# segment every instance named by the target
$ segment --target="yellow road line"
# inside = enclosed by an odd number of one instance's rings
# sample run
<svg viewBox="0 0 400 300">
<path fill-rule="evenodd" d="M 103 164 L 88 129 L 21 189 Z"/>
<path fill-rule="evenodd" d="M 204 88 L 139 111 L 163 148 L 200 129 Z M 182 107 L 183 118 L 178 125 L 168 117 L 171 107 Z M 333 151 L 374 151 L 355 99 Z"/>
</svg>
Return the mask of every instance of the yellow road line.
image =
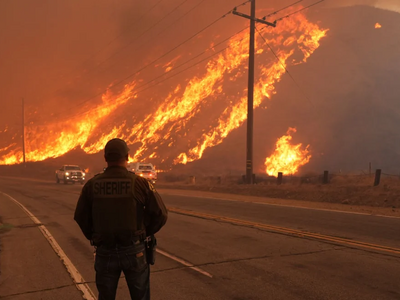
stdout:
<svg viewBox="0 0 400 300">
<path fill-rule="evenodd" d="M 196 217 L 238 225 L 260 229 L 291 235 L 298 237 L 304 237 L 336 243 L 346 245 L 354 246 L 367 249 L 381 251 L 390 253 L 400 255 L 400 249 L 396 248 L 390 247 L 374 244 L 358 241 L 350 240 L 342 238 L 314 233 L 298 230 L 254 222 L 217 215 L 210 214 L 197 212 L 173 207 L 169 207 L 168 210 L 171 212 L 184 215 Z"/>
<path fill-rule="evenodd" d="M 185 215 L 224 222 L 232 224 L 272 231 L 289 235 L 300 237 L 304 237 L 336 243 L 350 246 L 354 246 L 372 250 L 387 252 L 393 254 L 400 255 L 400 249 L 398 248 L 390 247 L 358 241 L 350 240 L 342 238 L 297 230 L 283 227 L 276 226 L 260 223 L 237 219 L 216 215 L 198 212 L 187 210 L 171 207 L 169 207 L 168 210 L 175 213 Z M 81 193 L 69 191 L 69 193 L 75 194 L 79 194 Z M 61 190 L 57 190 L 57 191 L 65 192 Z"/>
</svg>

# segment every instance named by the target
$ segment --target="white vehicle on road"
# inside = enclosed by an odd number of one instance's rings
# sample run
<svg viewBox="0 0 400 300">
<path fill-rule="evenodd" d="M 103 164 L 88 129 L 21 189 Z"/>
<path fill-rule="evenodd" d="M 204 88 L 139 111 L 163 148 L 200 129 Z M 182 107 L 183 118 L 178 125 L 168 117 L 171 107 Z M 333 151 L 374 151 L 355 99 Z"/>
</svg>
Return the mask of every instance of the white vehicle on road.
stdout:
<svg viewBox="0 0 400 300">
<path fill-rule="evenodd" d="M 152 183 L 155 184 L 157 179 L 157 173 L 154 166 L 150 163 L 143 163 L 137 162 L 135 163 L 129 163 L 128 166 L 128 170 L 133 172 L 137 175 L 142 177 L 146 179 Z"/>
<path fill-rule="evenodd" d="M 83 185 L 84 183 L 86 174 L 85 173 L 79 166 L 75 165 L 65 165 L 60 168 L 60 169 L 56 171 L 56 183 L 60 183 L 61 180 L 65 185 L 69 182 L 79 182 Z"/>
</svg>

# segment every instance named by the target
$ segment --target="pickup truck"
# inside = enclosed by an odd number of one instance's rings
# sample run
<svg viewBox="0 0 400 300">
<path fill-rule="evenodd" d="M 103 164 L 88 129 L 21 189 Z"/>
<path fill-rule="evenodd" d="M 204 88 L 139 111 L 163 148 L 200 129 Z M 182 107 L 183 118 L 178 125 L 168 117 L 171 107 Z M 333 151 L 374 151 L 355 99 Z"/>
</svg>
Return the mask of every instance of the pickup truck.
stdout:
<svg viewBox="0 0 400 300">
<path fill-rule="evenodd" d="M 56 171 L 56 183 L 60 183 L 62 180 L 64 184 L 68 184 L 68 182 L 79 182 L 83 185 L 84 183 L 86 174 L 85 173 L 79 166 L 75 165 L 65 165 L 60 168 L 60 169 Z"/>
<path fill-rule="evenodd" d="M 129 163 L 128 166 L 128 170 L 134 172 L 135 174 L 144 178 L 151 182 L 153 184 L 155 184 L 157 179 L 157 173 L 154 166 L 150 163 L 144 163 L 136 162 L 134 163 Z"/>
</svg>

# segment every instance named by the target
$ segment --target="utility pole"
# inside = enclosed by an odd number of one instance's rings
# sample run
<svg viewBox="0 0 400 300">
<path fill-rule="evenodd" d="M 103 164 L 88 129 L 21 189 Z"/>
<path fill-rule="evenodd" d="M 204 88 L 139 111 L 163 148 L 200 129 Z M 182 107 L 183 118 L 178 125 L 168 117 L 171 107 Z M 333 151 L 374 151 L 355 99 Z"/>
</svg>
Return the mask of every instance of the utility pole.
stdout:
<svg viewBox="0 0 400 300">
<path fill-rule="evenodd" d="M 25 146 L 25 113 L 24 102 L 24 98 L 22 98 L 22 141 L 23 159 L 23 163 L 26 168 Z"/>
<path fill-rule="evenodd" d="M 248 87 L 248 99 L 247 122 L 247 135 L 246 158 L 246 184 L 253 184 L 253 131 L 254 91 L 254 80 L 255 58 L 255 34 L 256 22 L 264 24 L 268 26 L 276 27 L 276 21 L 272 23 L 265 21 L 265 18 L 261 19 L 256 18 L 256 0 L 251 0 L 251 16 L 236 11 L 236 7 L 233 11 L 233 14 L 237 15 L 244 18 L 250 19 L 250 43 L 249 48 Z"/>
</svg>

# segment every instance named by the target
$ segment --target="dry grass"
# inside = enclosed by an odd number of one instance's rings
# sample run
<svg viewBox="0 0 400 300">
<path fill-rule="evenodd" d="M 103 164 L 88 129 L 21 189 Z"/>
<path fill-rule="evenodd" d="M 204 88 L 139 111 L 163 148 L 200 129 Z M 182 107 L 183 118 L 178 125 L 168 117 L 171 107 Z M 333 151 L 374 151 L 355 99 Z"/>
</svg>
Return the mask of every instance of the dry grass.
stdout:
<svg viewBox="0 0 400 300">
<path fill-rule="evenodd" d="M 381 207 L 400 208 L 400 176 L 392 176 L 382 175 L 380 186 L 373 187 L 374 176 L 364 175 L 330 175 L 330 184 L 322 184 L 322 175 L 318 174 L 308 174 L 302 177 L 294 176 L 284 176 L 282 185 L 277 185 L 277 179 L 274 177 L 258 176 L 256 185 L 249 185 L 243 184 L 242 176 L 197 176 L 194 184 L 189 175 L 182 174 L 160 173 L 157 185 L 160 188 L 167 188 L 197 190 L 276 198 L 321 202 L 338 203 L 353 205 L 363 205 L 375 207 Z M 0 176 L 29 177 L 43 179 L 51 181 L 55 179 L 55 170 L 60 167 L 56 164 L 52 165 L 45 163 L 28 163 L 25 167 L 21 165 L 13 166 L 0 166 Z"/>
<path fill-rule="evenodd" d="M 181 176 L 173 178 L 166 176 L 158 181 L 159 188 L 173 188 L 208 191 L 267 197 L 287 199 L 301 200 L 359 205 L 364 205 L 376 207 L 387 207 L 396 208 L 400 207 L 400 178 L 396 177 L 382 176 L 380 186 L 373 187 L 374 180 L 374 176 L 362 175 L 334 175 L 330 177 L 330 184 L 322 184 L 322 176 L 304 177 L 285 177 L 282 185 L 277 185 L 277 179 L 273 177 L 258 179 L 256 185 L 244 185 L 241 177 L 233 176 L 217 176 L 197 177 L 194 185 L 188 176 Z"/>
</svg>

